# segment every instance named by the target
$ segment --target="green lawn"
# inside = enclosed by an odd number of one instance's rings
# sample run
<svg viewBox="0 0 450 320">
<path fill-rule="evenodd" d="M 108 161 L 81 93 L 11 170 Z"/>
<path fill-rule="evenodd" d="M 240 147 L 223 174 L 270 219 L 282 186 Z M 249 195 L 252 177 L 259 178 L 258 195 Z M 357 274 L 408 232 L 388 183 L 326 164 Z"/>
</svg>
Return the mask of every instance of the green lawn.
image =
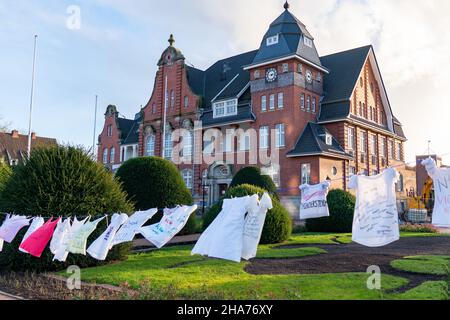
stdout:
<svg viewBox="0 0 450 320">
<path fill-rule="evenodd" d="M 384 295 L 384 291 L 401 287 L 407 283 L 406 279 L 386 275 L 382 277 L 382 290 L 369 290 L 366 286 L 368 275 L 361 273 L 306 275 L 250 275 L 243 270 L 247 262 L 235 263 L 189 255 L 193 246 L 177 246 L 147 253 L 130 255 L 127 261 L 105 266 L 82 270 L 82 280 L 96 283 L 128 286 L 141 292 L 142 299 L 247 299 L 251 300 L 262 299 L 346 300 L 361 299 L 445 299 L 444 289 L 445 283 L 431 282 L 402 294 Z M 258 258 L 289 258 L 320 254 L 326 254 L 325 250 L 313 247 L 285 249 L 274 249 L 273 246 L 264 245 L 259 247 Z M 336 240 L 344 244 L 352 240 L 350 234 L 300 234 L 292 236 L 284 245 L 315 244 L 336 244 Z M 405 262 L 401 259 L 398 264 L 404 266 Z M 409 233 L 402 236 L 411 236 Z"/>
<path fill-rule="evenodd" d="M 396 260 L 391 263 L 392 267 L 400 270 L 418 273 L 437 275 L 446 275 L 450 273 L 450 256 L 417 256 L 413 257 L 406 257 L 400 260 Z"/>
</svg>

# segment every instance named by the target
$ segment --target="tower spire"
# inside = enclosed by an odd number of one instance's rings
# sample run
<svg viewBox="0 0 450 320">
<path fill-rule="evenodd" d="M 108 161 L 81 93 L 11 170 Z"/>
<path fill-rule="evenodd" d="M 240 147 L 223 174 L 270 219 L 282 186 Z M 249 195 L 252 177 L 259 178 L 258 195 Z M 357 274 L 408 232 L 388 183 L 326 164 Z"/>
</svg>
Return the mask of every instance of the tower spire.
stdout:
<svg viewBox="0 0 450 320">
<path fill-rule="evenodd" d="M 173 47 L 173 44 L 175 41 L 173 34 L 170 34 L 170 37 L 168 41 L 171 47 L 172 45 Z"/>
<path fill-rule="evenodd" d="M 291 7 L 290 6 L 287 0 L 286 1 L 284 5 L 284 9 L 287 10 Z"/>
</svg>

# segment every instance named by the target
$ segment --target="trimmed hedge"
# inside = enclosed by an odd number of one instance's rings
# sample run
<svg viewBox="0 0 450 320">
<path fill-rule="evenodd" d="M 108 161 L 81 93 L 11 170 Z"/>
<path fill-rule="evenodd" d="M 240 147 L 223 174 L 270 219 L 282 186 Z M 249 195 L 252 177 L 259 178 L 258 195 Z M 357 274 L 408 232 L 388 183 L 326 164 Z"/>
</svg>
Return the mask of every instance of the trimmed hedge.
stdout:
<svg viewBox="0 0 450 320">
<path fill-rule="evenodd" d="M 259 167 L 243 167 L 240 171 L 236 173 L 230 185 L 230 189 L 239 185 L 247 184 L 259 187 L 267 191 L 278 199 L 277 188 L 274 183 L 270 176 L 263 175 Z"/>
<path fill-rule="evenodd" d="M 327 199 L 330 213 L 330 217 L 314 219 L 308 219 L 306 222 L 306 227 L 309 232 L 338 232 L 343 233 L 352 232 L 353 219 L 356 199 L 353 195 L 348 192 L 337 189 L 329 192 Z"/>
<path fill-rule="evenodd" d="M 136 210 L 146 210 L 154 208 L 164 209 L 174 207 L 178 205 L 191 205 L 193 201 L 192 195 L 186 186 L 176 166 L 171 162 L 158 157 L 141 157 L 128 160 L 117 170 L 116 177 L 122 184 L 124 190 L 128 196 L 128 200 L 134 203 Z M 196 232 L 196 215 L 192 214 L 187 224 L 180 233 L 180 235 L 191 234 Z M 157 213 L 148 224 L 158 223 L 162 217 L 162 212 Z"/>
<path fill-rule="evenodd" d="M 134 210 L 132 204 L 126 200 L 126 195 L 110 173 L 106 172 L 103 166 L 93 161 L 88 153 L 78 147 L 53 146 L 34 150 L 29 161 L 16 167 L 8 180 L 2 193 L 1 212 L 11 212 L 31 216 L 81 216 L 105 214 L 112 214 L 118 212 L 130 213 Z M 0 255 L 0 269 L 18 271 L 37 271 L 35 272 L 61 270 L 71 265 L 86 267 L 100 265 L 112 260 L 121 260 L 126 258 L 130 248 L 130 244 L 116 246 L 110 251 L 107 262 L 100 262 L 87 256 L 77 255 L 69 255 L 66 263 L 52 262 L 53 256 L 47 246 L 41 258 L 35 258 L 27 254 L 19 252 L 18 248 L 27 228 L 24 228 L 10 245 L 5 243 L 3 251 Z M 88 238 L 88 245 L 98 237 L 106 228 L 106 221 L 103 221 L 92 235 Z"/>
<path fill-rule="evenodd" d="M 261 239 L 260 244 L 272 244 L 281 243 L 289 239 L 292 231 L 292 221 L 287 211 L 275 197 L 271 196 L 273 205 L 273 209 L 269 210 L 266 217 Z M 251 185 L 246 184 L 242 185 L 239 185 L 229 189 L 221 201 L 209 209 L 204 219 L 203 227 L 204 231 L 214 220 L 222 210 L 223 200 L 257 194 L 261 197 L 266 191 L 261 188 Z"/>
</svg>

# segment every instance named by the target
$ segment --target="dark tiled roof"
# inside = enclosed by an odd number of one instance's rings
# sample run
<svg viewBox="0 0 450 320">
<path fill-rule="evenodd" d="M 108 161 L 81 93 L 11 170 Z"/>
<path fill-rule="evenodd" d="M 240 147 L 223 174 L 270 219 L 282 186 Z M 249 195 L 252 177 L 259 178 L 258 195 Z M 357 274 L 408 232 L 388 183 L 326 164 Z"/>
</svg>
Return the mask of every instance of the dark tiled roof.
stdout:
<svg viewBox="0 0 450 320">
<path fill-rule="evenodd" d="M 343 157 L 346 158 L 350 157 L 344 150 L 337 140 L 333 136 L 333 142 L 331 146 L 326 144 L 325 134 L 330 134 L 323 126 L 310 122 L 305 128 L 298 141 L 294 149 L 288 153 L 288 156 L 317 155 L 323 154 L 332 155 L 341 158 Z"/>
<path fill-rule="evenodd" d="M 347 101 L 343 101 L 329 104 L 322 104 L 321 107 L 320 111 L 319 120 L 320 122 L 325 121 L 330 121 L 343 119 L 347 118 L 350 114 L 350 102 L 348 99 Z"/>
<path fill-rule="evenodd" d="M 370 50 L 371 50 L 372 46 L 366 46 L 326 56 L 320 58 L 323 64 L 330 72 L 329 74 L 324 76 L 324 90 L 325 98 L 322 104 L 332 103 L 338 101 L 349 100 L 356 85 L 360 74 Z"/>
<path fill-rule="evenodd" d="M 120 129 L 121 135 L 121 140 L 122 144 L 134 144 L 138 143 L 139 139 L 138 128 L 139 130 L 139 119 L 137 120 L 131 120 L 123 118 L 118 118 L 117 121 L 119 131 Z"/>
<path fill-rule="evenodd" d="M 289 10 L 285 10 L 270 26 L 264 37 L 257 55 L 256 56 L 252 63 L 253 64 L 269 61 L 273 59 L 279 58 L 292 55 L 297 55 L 317 65 L 321 66 L 321 62 L 314 44 L 310 47 L 306 46 L 304 42 L 304 35 L 312 40 L 313 38 L 306 28 L 304 24 L 295 17 Z M 277 35 L 279 38 L 278 43 L 270 46 L 265 45 L 267 38 Z"/>
<path fill-rule="evenodd" d="M 406 139 L 406 137 L 403 130 L 402 126 L 398 123 L 394 122 L 394 130 L 395 134 L 402 138 Z"/>
<path fill-rule="evenodd" d="M 198 69 L 190 66 L 186 66 L 187 76 L 190 87 L 194 94 L 198 95 L 203 96 L 205 87 L 205 82 L 204 71 Z"/>
<path fill-rule="evenodd" d="M 256 118 L 251 109 L 250 105 L 247 104 L 238 106 L 238 113 L 236 116 L 216 118 L 213 118 L 213 111 L 210 109 L 204 112 L 201 118 L 203 122 L 203 127 L 208 127 L 229 124 L 244 121 L 254 121 Z"/>
<path fill-rule="evenodd" d="M 18 138 L 13 138 L 12 133 L 0 132 L 0 157 L 5 157 L 8 161 L 13 160 L 18 160 L 22 162 L 26 156 L 27 152 L 28 140 L 28 136 L 19 134 Z M 32 150 L 39 147 L 43 147 L 48 146 L 57 145 L 56 139 L 39 137 L 36 137 L 31 144 Z"/>
</svg>

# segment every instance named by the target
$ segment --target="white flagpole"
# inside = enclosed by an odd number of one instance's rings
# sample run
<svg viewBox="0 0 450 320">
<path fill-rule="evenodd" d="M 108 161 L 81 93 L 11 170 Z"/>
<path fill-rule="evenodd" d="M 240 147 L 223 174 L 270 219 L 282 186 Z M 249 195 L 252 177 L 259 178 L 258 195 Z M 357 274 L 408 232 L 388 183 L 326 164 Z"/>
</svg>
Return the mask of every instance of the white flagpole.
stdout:
<svg viewBox="0 0 450 320">
<path fill-rule="evenodd" d="M 97 114 L 98 102 L 98 95 L 95 95 L 95 107 L 94 124 L 93 141 L 92 152 L 95 158 L 95 154 L 96 130 Z"/>
<path fill-rule="evenodd" d="M 35 74 L 36 54 L 37 41 L 38 35 L 34 35 L 34 49 L 33 62 L 32 73 L 31 94 L 30 101 L 29 122 L 28 143 L 27 150 L 27 154 L 28 158 L 30 158 L 31 152 L 32 132 L 32 116 L 33 108 L 34 90 Z"/>
<path fill-rule="evenodd" d="M 163 128 L 162 147 L 162 158 L 165 158 L 165 154 L 166 132 L 167 112 L 168 92 L 167 88 L 168 82 L 168 78 L 166 75 L 165 80 L 165 88 L 164 86 L 165 93 L 164 97 L 165 101 L 164 102 L 163 121 Z"/>
</svg>

